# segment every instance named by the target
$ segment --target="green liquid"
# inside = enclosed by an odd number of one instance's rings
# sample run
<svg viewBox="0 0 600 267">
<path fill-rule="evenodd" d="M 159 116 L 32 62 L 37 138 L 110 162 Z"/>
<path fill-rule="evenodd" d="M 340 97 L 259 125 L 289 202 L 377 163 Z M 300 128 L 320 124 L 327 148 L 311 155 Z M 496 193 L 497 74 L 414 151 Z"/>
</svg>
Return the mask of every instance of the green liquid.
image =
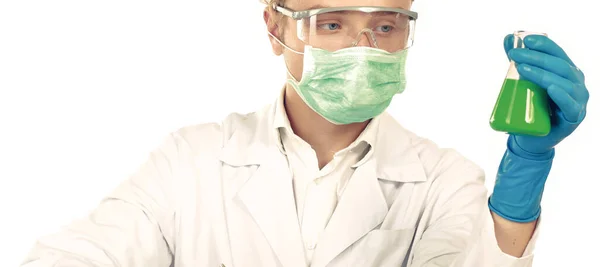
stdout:
<svg viewBox="0 0 600 267">
<path fill-rule="evenodd" d="M 548 134 L 551 128 L 548 98 L 546 91 L 537 85 L 529 81 L 525 80 L 506 79 L 503 85 L 494 108 L 490 121 L 491 128 L 498 131 L 516 134 L 539 136 L 544 136 Z"/>
</svg>

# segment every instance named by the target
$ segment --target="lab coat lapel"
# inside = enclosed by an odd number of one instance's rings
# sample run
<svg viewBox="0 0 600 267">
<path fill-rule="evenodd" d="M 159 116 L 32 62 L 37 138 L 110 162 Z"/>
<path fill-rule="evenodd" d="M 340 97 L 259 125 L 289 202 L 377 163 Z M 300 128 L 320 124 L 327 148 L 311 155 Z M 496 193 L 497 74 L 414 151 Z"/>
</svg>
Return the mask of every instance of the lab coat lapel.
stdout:
<svg viewBox="0 0 600 267">
<path fill-rule="evenodd" d="M 378 179 L 376 175 L 376 162 L 372 158 L 356 169 L 345 190 L 318 244 L 313 257 L 311 266 L 319 267 L 325 266 L 333 259 L 356 241 L 365 235 L 380 224 L 384 219 L 387 213 L 388 209 L 385 199 L 380 187 Z"/>
<path fill-rule="evenodd" d="M 272 155 L 268 157 L 241 189 L 238 193 L 238 197 L 243 203 L 262 231 L 283 266 L 306 266 L 303 247 L 295 204 L 292 186 L 292 178 L 287 163 L 287 161 L 283 155 L 273 155 L 276 153 L 271 153 Z"/>
<path fill-rule="evenodd" d="M 223 162 L 235 166 L 258 167 L 237 190 L 235 196 L 250 214 L 263 233 L 281 264 L 287 267 L 305 267 L 306 263 L 295 204 L 292 182 L 292 176 L 285 155 L 281 153 L 275 142 L 274 130 L 271 125 L 273 109 L 267 109 L 250 116 L 243 120 L 244 124 L 235 126 L 235 132 L 224 146 L 221 157 Z"/>
</svg>

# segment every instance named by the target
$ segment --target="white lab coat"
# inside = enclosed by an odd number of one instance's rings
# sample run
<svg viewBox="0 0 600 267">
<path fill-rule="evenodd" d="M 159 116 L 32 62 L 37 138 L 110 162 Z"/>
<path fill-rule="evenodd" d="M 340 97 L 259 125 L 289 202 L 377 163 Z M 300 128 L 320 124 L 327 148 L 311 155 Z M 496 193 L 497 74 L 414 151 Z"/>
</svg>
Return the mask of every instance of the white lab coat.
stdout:
<svg viewBox="0 0 600 267">
<path fill-rule="evenodd" d="M 185 127 L 173 133 L 139 170 L 102 201 L 89 217 L 71 224 L 61 232 L 40 239 L 22 266 L 55 267 L 110 266 L 135 267 L 268 267 L 272 266 L 301 267 L 306 265 L 292 187 L 292 177 L 285 158 L 276 145 L 276 134 L 273 126 L 274 104 L 247 115 L 232 114 L 220 124 L 207 124 Z M 487 191 L 484 185 L 484 172 L 477 166 L 453 150 L 439 148 L 429 140 L 419 137 L 402 127 L 388 114 L 384 112 L 373 150 L 374 156 L 358 167 L 349 182 L 314 252 L 312 266 L 402 266 L 421 267 L 446 266 L 465 267 L 500 266 L 531 266 L 533 244 L 537 236 L 537 230 L 524 256 L 518 259 L 502 253 L 496 243 L 491 217 L 487 208 Z"/>
</svg>

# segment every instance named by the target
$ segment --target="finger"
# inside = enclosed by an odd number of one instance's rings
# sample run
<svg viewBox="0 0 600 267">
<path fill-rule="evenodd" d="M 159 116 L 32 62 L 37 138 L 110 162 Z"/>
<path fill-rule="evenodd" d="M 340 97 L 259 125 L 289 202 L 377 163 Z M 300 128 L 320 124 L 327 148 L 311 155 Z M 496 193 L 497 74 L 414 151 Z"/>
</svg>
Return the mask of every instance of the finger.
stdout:
<svg viewBox="0 0 600 267">
<path fill-rule="evenodd" d="M 589 100 L 589 92 L 584 84 L 578 84 L 576 85 L 575 86 L 575 92 L 577 93 L 577 97 L 576 100 L 577 100 L 585 106 L 588 102 Z"/>
<path fill-rule="evenodd" d="M 534 66 L 556 74 L 562 77 L 570 80 L 574 83 L 581 83 L 580 77 L 577 74 L 578 71 L 565 60 L 548 54 L 533 50 L 517 48 L 509 51 L 509 57 L 513 60 L 518 64 L 526 64 Z"/>
<path fill-rule="evenodd" d="M 572 96 L 574 96 L 574 86 L 573 82 L 546 70 L 531 65 L 525 64 L 518 64 L 517 69 L 521 77 L 532 82 L 545 89 L 549 88 L 552 84 L 560 87 L 566 90 Z"/>
<path fill-rule="evenodd" d="M 509 52 L 512 48 L 513 50 L 513 44 L 514 38 L 513 34 L 509 34 L 505 36 L 504 41 L 504 50 L 509 60 L 510 60 Z"/>
<path fill-rule="evenodd" d="M 521 77 L 534 83 L 543 88 L 548 88 L 552 85 L 558 86 L 567 92 L 571 97 L 577 101 L 582 105 L 586 105 L 589 99 L 589 92 L 584 84 L 574 83 L 556 74 L 542 69 L 537 67 L 526 64 L 518 64 L 517 69 Z"/>
<path fill-rule="evenodd" d="M 589 100 L 589 92 L 585 86 L 586 85 L 578 84 L 574 84 L 573 93 L 569 95 L 574 98 L 573 99 L 577 101 L 585 109 Z"/>
<path fill-rule="evenodd" d="M 585 84 L 585 77 L 584 73 L 578 68 L 579 67 L 573 66 L 574 71 L 578 81 L 580 81 L 577 83 L 584 84 Z"/>
<path fill-rule="evenodd" d="M 552 40 L 546 36 L 542 35 L 527 35 L 524 39 L 525 46 L 530 49 L 536 50 L 545 53 L 555 56 L 564 60 L 574 67 L 576 67 L 572 60 L 568 56 L 564 50 L 557 44 Z"/>
<path fill-rule="evenodd" d="M 582 115 L 584 110 L 583 106 L 570 96 L 568 92 L 562 88 L 556 85 L 551 85 L 547 90 L 548 95 L 556 105 L 563 114 L 564 118 L 571 123 L 578 123 Z"/>
</svg>

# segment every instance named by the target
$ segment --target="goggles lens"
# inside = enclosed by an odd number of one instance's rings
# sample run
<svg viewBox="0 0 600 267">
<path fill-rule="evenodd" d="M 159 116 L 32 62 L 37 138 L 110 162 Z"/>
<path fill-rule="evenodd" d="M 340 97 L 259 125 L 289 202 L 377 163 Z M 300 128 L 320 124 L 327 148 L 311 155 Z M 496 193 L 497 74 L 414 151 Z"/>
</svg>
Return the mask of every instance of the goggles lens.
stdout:
<svg viewBox="0 0 600 267">
<path fill-rule="evenodd" d="M 409 48 L 413 43 L 415 21 L 405 14 L 397 12 L 384 11 L 374 12 L 350 11 L 333 11 L 335 12 L 322 13 L 301 19 L 297 21 L 297 32 L 298 38 L 308 45 L 318 48 L 330 51 L 334 51 L 345 48 L 358 45 L 363 46 L 367 45 L 385 50 L 389 52 L 394 52 Z"/>
</svg>

